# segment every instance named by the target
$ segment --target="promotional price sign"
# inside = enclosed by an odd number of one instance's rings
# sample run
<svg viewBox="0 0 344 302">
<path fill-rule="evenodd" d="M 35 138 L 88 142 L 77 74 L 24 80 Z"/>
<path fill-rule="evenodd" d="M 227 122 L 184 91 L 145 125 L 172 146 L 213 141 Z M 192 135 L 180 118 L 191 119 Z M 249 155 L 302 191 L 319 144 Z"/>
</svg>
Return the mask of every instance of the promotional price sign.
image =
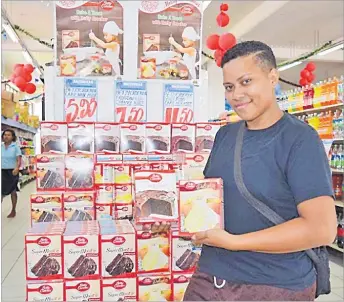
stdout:
<svg viewBox="0 0 344 302">
<path fill-rule="evenodd" d="M 164 107 L 164 122 L 171 123 L 192 123 L 194 118 L 194 96 L 193 85 L 183 84 L 164 84 L 164 93 L 163 97 Z"/>
<path fill-rule="evenodd" d="M 146 82 L 138 81 L 117 81 L 116 84 L 115 106 L 116 114 L 116 122 L 122 123 L 127 122 L 142 122 L 146 121 L 147 101 L 147 95 Z"/>
<path fill-rule="evenodd" d="M 93 80 L 77 78 L 71 79 L 65 79 L 65 102 L 64 106 L 65 110 L 65 121 L 68 122 L 86 122 L 84 121 L 92 122 L 96 121 L 97 113 L 97 82 Z"/>
</svg>

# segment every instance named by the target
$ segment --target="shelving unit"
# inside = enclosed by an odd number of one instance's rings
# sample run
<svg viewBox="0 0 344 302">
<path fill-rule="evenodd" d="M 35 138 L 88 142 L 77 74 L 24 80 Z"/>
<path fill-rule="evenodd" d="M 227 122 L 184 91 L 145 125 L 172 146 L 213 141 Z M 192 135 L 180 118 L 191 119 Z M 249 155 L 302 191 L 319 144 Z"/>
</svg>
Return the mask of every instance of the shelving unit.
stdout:
<svg viewBox="0 0 344 302">
<path fill-rule="evenodd" d="M 339 207 L 344 208 L 344 202 L 339 200 L 335 200 L 335 205 Z"/>
<path fill-rule="evenodd" d="M 342 253 L 344 253 L 344 249 L 341 249 L 341 248 L 337 246 L 338 245 L 334 243 L 330 245 L 329 246 L 329 247 Z"/>
<path fill-rule="evenodd" d="M 6 118 L 3 116 L 1 116 L 1 123 L 10 127 L 16 128 L 21 130 L 29 132 L 35 134 L 37 133 L 37 129 L 34 128 L 24 124 L 18 122 L 12 119 Z"/>
<path fill-rule="evenodd" d="M 326 110 L 339 108 L 343 106 L 343 103 L 339 104 L 337 104 L 326 106 L 315 108 L 308 109 L 296 112 L 291 112 L 290 114 L 294 115 L 308 113 L 312 113 L 322 111 L 326 111 Z"/>
</svg>

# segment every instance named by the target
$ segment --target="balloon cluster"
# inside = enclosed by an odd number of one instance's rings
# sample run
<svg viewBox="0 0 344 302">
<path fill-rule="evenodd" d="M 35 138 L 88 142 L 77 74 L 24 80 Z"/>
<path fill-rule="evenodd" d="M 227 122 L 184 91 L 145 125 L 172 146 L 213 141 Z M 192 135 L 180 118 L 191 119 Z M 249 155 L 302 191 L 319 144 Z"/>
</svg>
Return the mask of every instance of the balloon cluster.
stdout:
<svg viewBox="0 0 344 302">
<path fill-rule="evenodd" d="M 23 92 L 25 92 L 29 94 L 33 94 L 36 90 L 36 85 L 33 83 L 31 83 L 32 79 L 32 75 L 31 75 L 34 70 L 34 67 L 30 64 L 16 64 L 14 67 L 13 72 L 10 78 L 10 81 L 14 84 Z"/>
<path fill-rule="evenodd" d="M 306 65 L 306 66 L 300 73 L 300 78 L 299 83 L 301 86 L 305 86 L 311 84 L 315 79 L 315 75 L 312 73 L 315 71 L 316 67 L 317 66 L 313 63 L 311 62 Z"/>
<path fill-rule="evenodd" d="M 207 47 L 211 50 L 215 50 L 214 56 L 217 66 L 221 66 L 222 59 L 225 52 L 237 44 L 236 38 L 233 34 L 229 33 L 225 33 L 221 35 L 213 34 L 207 38 L 206 43 Z M 230 19 L 226 11 L 228 11 L 228 4 L 221 4 L 220 9 L 220 13 L 217 17 L 216 20 L 219 27 L 224 27 L 228 25 L 230 21 Z"/>
</svg>

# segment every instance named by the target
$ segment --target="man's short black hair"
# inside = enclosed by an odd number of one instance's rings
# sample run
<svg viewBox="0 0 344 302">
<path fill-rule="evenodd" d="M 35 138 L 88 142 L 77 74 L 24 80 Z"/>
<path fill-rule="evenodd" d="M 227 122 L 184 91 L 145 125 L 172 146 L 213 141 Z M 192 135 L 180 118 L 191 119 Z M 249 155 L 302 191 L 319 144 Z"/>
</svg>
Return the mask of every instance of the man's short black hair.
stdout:
<svg viewBox="0 0 344 302">
<path fill-rule="evenodd" d="M 6 132 L 7 132 L 11 133 L 12 137 L 12 142 L 16 142 L 17 138 L 14 130 L 12 129 L 7 129 L 3 131 L 2 135 L 2 139 L 4 139 L 4 136 Z"/>
<path fill-rule="evenodd" d="M 236 44 L 233 48 L 229 49 L 224 55 L 221 64 L 222 69 L 225 64 L 237 58 L 247 56 L 254 55 L 258 62 L 263 68 L 267 68 L 269 71 L 274 68 L 277 68 L 276 58 L 272 50 L 269 46 L 264 43 L 257 41 L 247 41 L 240 43 Z"/>
</svg>

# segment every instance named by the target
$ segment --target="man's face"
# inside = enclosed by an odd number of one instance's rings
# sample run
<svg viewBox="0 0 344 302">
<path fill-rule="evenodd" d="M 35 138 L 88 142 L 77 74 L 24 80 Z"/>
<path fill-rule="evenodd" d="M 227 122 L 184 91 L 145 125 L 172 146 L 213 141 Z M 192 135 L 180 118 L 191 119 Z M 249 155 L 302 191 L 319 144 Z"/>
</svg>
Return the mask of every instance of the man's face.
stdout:
<svg viewBox="0 0 344 302">
<path fill-rule="evenodd" d="M 234 111 L 237 113 L 240 118 L 246 121 L 253 121 L 267 111 L 271 105 L 275 102 L 274 87 L 278 80 L 278 74 L 277 70 L 273 69 L 269 71 L 268 68 L 264 68 L 252 54 L 252 56 L 240 57 L 229 62 L 224 65 L 223 70 L 225 93 L 226 97 Z"/>
<path fill-rule="evenodd" d="M 3 136 L 3 139 L 5 143 L 11 143 L 13 139 L 11 132 L 6 131 Z"/>
</svg>

